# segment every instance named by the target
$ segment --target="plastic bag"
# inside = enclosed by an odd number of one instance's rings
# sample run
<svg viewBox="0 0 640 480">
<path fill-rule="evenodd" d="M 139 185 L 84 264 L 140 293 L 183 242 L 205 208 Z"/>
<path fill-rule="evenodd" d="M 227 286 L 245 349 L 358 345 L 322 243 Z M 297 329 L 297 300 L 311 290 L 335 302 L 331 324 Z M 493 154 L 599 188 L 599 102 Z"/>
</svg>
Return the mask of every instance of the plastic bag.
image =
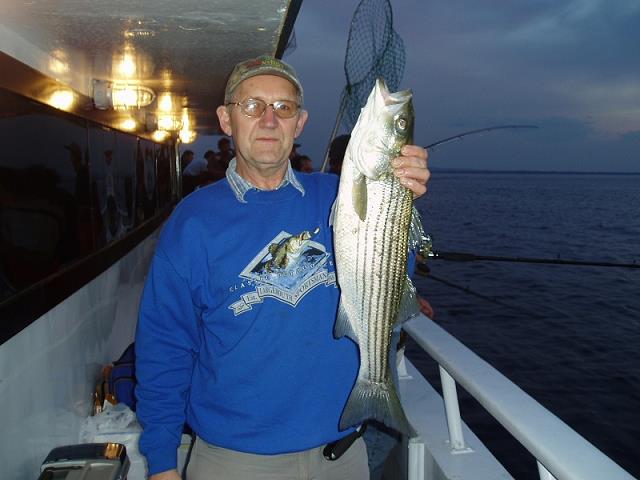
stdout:
<svg viewBox="0 0 640 480">
<path fill-rule="evenodd" d="M 140 453 L 138 449 L 138 442 L 142 429 L 137 420 L 136 415 L 127 405 L 120 403 L 114 405 L 106 401 L 103 411 L 93 416 L 89 416 L 82 425 L 80 432 L 80 443 L 92 443 L 111 442 L 124 444 L 131 464 L 127 478 L 129 480 L 145 480 L 147 471 L 146 460 Z"/>
</svg>

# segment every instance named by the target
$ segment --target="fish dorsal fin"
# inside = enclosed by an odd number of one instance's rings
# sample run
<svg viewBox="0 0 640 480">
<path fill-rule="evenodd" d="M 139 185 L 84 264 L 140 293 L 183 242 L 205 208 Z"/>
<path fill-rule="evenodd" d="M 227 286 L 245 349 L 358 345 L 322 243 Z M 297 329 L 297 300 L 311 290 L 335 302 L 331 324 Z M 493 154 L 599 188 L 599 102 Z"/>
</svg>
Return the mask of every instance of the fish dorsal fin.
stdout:
<svg viewBox="0 0 640 480">
<path fill-rule="evenodd" d="M 352 188 L 352 204 L 354 209 L 361 221 L 365 221 L 367 209 L 367 186 L 366 177 L 361 174 L 354 177 Z"/>
<path fill-rule="evenodd" d="M 395 325 L 401 324 L 414 317 L 420 313 L 420 308 L 417 299 L 416 290 L 411 281 L 408 275 L 407 275 L 404 286 L 403 293 L 397 316 Z"/>
<path fill-rule="evenodd" d="M 336 321 L 334 328 L 334 338 L 340 338 L 346 336 L 352 340 L 357 344 L 359 343 L 357 336 L 354 330 L 352 325 L 349 320 L 348 316 L 341 297 Z"/>
</svg>

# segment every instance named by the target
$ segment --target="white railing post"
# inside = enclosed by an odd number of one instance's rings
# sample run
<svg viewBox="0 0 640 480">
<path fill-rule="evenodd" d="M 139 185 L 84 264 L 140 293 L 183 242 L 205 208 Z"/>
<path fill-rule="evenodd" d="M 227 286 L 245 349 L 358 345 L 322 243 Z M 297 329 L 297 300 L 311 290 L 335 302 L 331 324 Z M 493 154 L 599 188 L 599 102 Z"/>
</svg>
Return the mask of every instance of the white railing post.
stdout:
<svg viewBox="0 0 640 480">
<path fill-rule="evenodd" d="M 461 418 L 459 407 L 455 380 L 440 364 L 439 366 L 442 388 L 450 440 L 451 450 L 458 451 L 466 449 L 462 430 Z"/>
<path fill-rule="evenodd" d="M 424 441 L 419 437 L 409 438 L 408 449 L 408 465 L 407 480 L 424 480 L 425 476 L 425 448 Z"/>
</svg>

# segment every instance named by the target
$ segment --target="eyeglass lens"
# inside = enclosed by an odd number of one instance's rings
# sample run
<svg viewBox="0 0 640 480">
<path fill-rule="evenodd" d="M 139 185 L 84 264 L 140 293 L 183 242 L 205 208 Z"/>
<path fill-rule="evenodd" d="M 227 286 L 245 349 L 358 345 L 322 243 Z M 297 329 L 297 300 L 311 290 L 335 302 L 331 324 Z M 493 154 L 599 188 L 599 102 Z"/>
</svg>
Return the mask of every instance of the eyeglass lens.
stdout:
<svg viewBox="0 0 640 480">
<path fill-rule="evenodd" d="M 281 100 L 269 104 L 259 99 L 248 98 L 245 102 L 238 102 L 244 114 L 250 117 L 261 117 L 264 113 L 267 107 L 268 106 L 272 106 L 276 115 L 281 118 L 291 118 L 298 112 L 298 106 L 295 102 L 287 100 Z"/>
</svg>

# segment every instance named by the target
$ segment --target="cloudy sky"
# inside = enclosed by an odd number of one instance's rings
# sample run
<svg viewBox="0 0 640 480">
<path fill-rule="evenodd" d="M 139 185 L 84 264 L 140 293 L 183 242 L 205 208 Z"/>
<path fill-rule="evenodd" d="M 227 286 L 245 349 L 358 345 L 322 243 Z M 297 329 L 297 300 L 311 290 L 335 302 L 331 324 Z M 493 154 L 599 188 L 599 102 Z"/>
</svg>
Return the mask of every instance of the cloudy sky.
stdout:
<svg viewBox="0 0 640 480">
<path fill-rule="evenodd" d="M 406 65 L 401 88 L 413 89 L 416 114 L 416 143 L 424 145 L 464 131 L 501 124 L 535 124 L 539 130 L 493 132 L 444 145 L 431 152 L 432 168 L 464 168 L 500 170 L 609 171 L 640 172 L 640 8 L 640 1 L 636 0 L 422 0 L 392 0 L 395 28 L 404 41 L 406 49 Z M 298 47 L 284 58 L 296 67 L 305 87 L 306 106 L 310 113 L 310 120 L 300 140 L 302 153 L 310 154 L 316 166 L 321 164 L 337 113 L 340 93 L 345 84 L 344 59 L 351 18 L 358 4 L 356 0 L 305 0 L 302 5 L 295 28 Z"/>
</svg>

